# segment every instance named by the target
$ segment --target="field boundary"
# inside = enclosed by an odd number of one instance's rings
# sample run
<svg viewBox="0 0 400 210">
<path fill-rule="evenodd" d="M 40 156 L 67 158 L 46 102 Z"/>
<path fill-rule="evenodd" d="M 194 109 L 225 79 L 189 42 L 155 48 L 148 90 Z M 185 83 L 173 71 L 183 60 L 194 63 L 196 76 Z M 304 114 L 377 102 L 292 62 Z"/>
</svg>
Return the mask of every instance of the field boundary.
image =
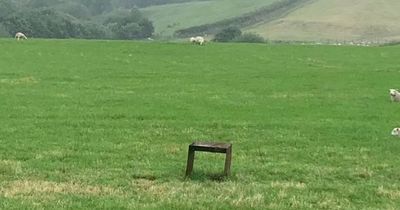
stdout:
<svg viewBox="0 0 400 210">
<path fill-rule="evenodd" d="M 278 1 L 262 8 L 256 11 L 244 14 L 240 16 L 232 18 L 219 21 L 213 23 L 200 25 L 182 29 L 175 31 L 174 36 L 181 38 L 191 36 L 202 34 L 213 34 L 217 33 L 224 28 L 228 27 L 233 26 L 241 28 L 247 27 L 261 22 L 267 23 L 277 19 L 285 16 L 295 10 L 302 7 L 307 4 L 314 2 L 316 0 L 281 0 L 283 1 Z"/>
</svg>

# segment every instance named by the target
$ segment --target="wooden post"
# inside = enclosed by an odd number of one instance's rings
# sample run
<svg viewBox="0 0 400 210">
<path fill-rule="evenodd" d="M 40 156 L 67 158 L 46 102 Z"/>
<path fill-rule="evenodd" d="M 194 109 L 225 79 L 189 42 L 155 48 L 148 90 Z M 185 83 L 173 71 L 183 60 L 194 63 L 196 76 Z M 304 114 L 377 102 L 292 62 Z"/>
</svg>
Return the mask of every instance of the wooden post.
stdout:
<svg viewBox="0 0 400 210">
<path fill-rule="evenodd" d="M 231 163 L 232 155 L 232 146 L 231 146 L 227 148 L 226 153 L 225 165 L 224 172 L 225 176 L 229 176 L 230 174 Z"/>
<path fill-rule="evenodd" d="M 186 173 L 186 177 L 190 176 L 192 174 L 194 162 L 195 155 L 195 151 L 199 151 L 217 153 L 224 153 L 226 154 L 224 170 L 224 175 L 229 177 L 230 173 L 231 164 L 232 156 L 232 144 L 225 143 L 195 142 L 190 145 L 189 146 L 187 164 Z"/>
<path fill-rule="evenodd" d="M 195 151 L 190 145 L 189 147 L 188 154 L 187 165 L 186 172 L 186 176 L 190 176 L 192 172 L 194 163 Z"/>
</svg>

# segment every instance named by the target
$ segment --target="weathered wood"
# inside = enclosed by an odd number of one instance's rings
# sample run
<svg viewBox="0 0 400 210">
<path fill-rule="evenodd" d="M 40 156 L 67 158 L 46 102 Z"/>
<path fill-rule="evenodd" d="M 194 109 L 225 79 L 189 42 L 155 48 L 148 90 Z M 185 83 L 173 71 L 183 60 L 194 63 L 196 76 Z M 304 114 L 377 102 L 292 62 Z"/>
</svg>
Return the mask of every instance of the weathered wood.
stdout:
<svg viewBox="0 0 400 210">
<path fill-rule="evenodd" d="M 231 146 L 227 149 L 226 154 L 225 165 L 224 172 L 225 176 L 229 176 L 230 174 L 231 163 L 232 153 L 232 146 Z"/>
<path fill-rule="evenodd" d="M 227 151 L 231 146 L 231 144 L 223 143 L 216 143 L 200 142 L 196 142 L 189 145 L 189 149 L 191 148 L 195 150 L 196 151 L 201 151 L 217 153 L 226 153 Z"/>
<path fill-rule="evenodd" d="M 194 163 L 195 151 L 196 150 L 192 150 L 194 149 L 189 148 L 188 153 L 187 165 L 186 172 L 186 176 L 189 176 L 192 172 Z"/>
<path fill-rule="evenodd" d="M 224 170 L 224 175 L 228 176 L 230 175 L 230 171 L 232 155 L 232 144 L 225 143 L 203 142 L 195 142 L 189 145 L 188 153 L 188 156 L 186 172 L 186 176 L 190 176 L 193 170 L 195 151 L 199 151 L 217 153 L 224 153 L 226 154 Z"/>
</svg>

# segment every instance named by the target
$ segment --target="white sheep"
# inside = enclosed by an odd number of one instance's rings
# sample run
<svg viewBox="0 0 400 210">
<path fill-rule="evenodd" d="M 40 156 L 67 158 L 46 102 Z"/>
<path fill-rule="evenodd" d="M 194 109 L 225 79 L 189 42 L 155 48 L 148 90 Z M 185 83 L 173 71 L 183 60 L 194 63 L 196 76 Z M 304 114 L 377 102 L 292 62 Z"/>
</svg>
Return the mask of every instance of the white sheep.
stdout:
<svg viewBox="0 0 400 210">
<path fill-rule="evenodd" d="M 24 39 L 26 40 L 27 39 L 26 35 L 21 32 L 17 32 L 19 33 L 16 33 L 15 37 L 17 40 Z"/>
<path fill-rule="evenodd" d="M 389 89 L 391 100 L 393 102 L 399 102 L 400 100 L 400 92 L 398 90 L 394 89 Z"/>
<path fill-rule="evenodd" d="M 196 37 L 196 41 L 199 45 L 203 45 L 205 42 L 205 41 L 204 37 L 200 36 L 198 36 Z"/>
<path fill-rule="evenodd" d="M 196 44 L 197 44 L 197 40 L 196 37 L 191 37 L 190 40 L 191 43 Z"/>
<path fill-rule="evenodd" d="M 191 43 L 202 45 L 206 42 L 205 41 L 204 37 L 200 36 L 196 36 L 198 37 L 191 37 L 190 40 Z"/>
<path fill-rule="evenodd" d="M 396 136 L 400 137 L 400 128 L 394 128 L 391 133 L 392 136 Z"/>
</svg>

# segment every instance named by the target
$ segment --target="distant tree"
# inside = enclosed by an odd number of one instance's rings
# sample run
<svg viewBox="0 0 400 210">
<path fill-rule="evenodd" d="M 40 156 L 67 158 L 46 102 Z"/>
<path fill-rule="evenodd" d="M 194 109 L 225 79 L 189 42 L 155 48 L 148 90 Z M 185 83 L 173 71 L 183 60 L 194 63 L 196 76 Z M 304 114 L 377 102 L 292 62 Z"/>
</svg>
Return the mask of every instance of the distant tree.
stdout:
<svg viewBox="0 0 400 210">
<path fill-rule="evenodd" d="M 99 27 L 94 24 L 85 24 L 80 21 L 72 16 L 67 14 L 63 13 L 50 9 L 39 9 L 27 12 L 21 13 L 17 13 L 13 15 L 6 19 L 3 23 L 9 34 L 13 34 L 18 31 L 22 31 L 28 35 L 33 37 L 52 38 L 104 38 L 105 32 Z"/>
<path fill-rule="evenodd" d="M 110 38 L 107 34 L 107 30 L 104 26 L 96 24 L 89 22 L 88 22 L 80 25 L 80 31 L 81 33 L 80 38 L 93 39 L 103 39 Z"/>
<path fill-rule="evenodd" d="M 6 18 L 7 17 L 14 13 L 17 9 L 15 5 L 12 1 L 8 0 L 1 0 L 0 3 L 0 22 Z"/>
<path fill-rule="evenodd" d="M 223 30 L 215 35 L 214 40 L 214 41 L 221 42 L 228 42 L 232 41 L 236 38 L 240 36 L 241 36 L 242 33 L 240 29 L 236 27 L 230 27 L 223 29 Z"/>
<path fill-rule="evenodd" d="M 57 10 L 71 15 L 79 19 L 80 19 L 88 20 L 89 19 L 91 15 L 91 11 L 84 5 L 76 2 L 70 1 L 63 3 L 56 6 L 55 9 L 57 9 Z"/>
<path fill-rule="evenodd" d="M 6 37 L 10 36 L 10 33 L 8 32 L 6 27 L 1 23 L 0 24 L 0 37 Z"/>
<path fill-rule="evenodd" d="M 144 18 L 140 20 L 138 24 L 139 24 L 140 28 L 141 26 L 140 38 L 147 38 L 152 36 L 154 32 L 154 28 L 153 24 L 149 19 L 145 18 Z"/>
<path fill-rule="evenodd" d="M 149 37 L 153 34 L 154 30 L 153 24 L 147 18 L 143 17 L 139 10 L 134 9 L 126 15 L 119 14 L 108 18 L 105 22 L 105 26 L 106 24 L 114 34 L 115 39 L 139 39 Z"/>
<path fill-rule="evenodd" d="M 138 2 L 148 4 L 152 4 L 159 1 L 163 3 L 169 2 L 174 0 L 142 0 L 0 0 L 0 36 L 8 36 L 18 31 L 22 31 L 31 37 L 54 38 L 96 38 L 101 39 L 105 38 L 124 39 L 136 39 L 145 38 L 151 36 L 154 31 L 153 23 L 143 16 L 136 6 Z"/>
<path fill-rule="evenodd" d="M 112 6 L 112 2 L 109 0 L 80 0 L 80 2 L 81 2 L 91 11 L 92 15 L 100 15 L 106 12 L 108 12 L 112 11 L 113 7 Z"/>
<path fill-rule="evenodd" d="M 30 36 L 32 31 L 31 26 L 31 25 L 28 20 L 24 17 L 17 15 L 11 15 L 2 21 L 2 24 L 9 34 L 14 34 L 19 31 L 23 31 L 26 35 Z"/>
<path fill-rule="evenodd" d="M 39 37 L 54 38 L 65 38 L 78 37 L 80 33 L 77 26 L 79 24 L 77 20 L 71 16 L 64 13 L 61 13 L 51 9 L 42 9 L 29 13 L 27 19 L 30 23 L 32 31 L 31 36 Z"/>
</svg>

